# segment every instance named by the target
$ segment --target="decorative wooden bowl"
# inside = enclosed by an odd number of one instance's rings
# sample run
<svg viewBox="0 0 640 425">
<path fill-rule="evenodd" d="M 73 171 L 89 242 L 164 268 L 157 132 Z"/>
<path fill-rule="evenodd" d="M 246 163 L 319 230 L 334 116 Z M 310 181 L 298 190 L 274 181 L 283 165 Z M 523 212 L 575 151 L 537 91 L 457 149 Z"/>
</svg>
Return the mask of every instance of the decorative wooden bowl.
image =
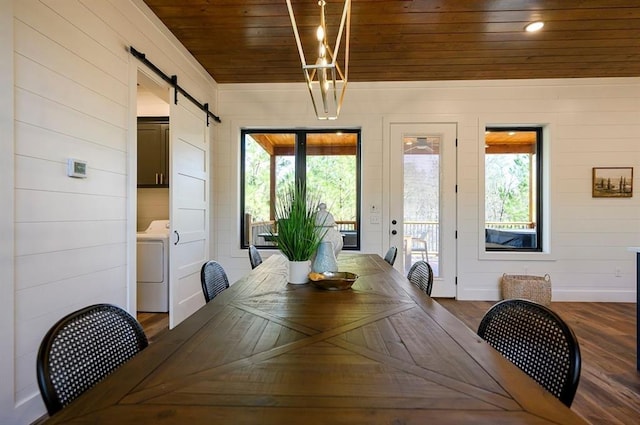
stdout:
<svg viewBox="0 0 640 425">
<path fill-rule="evenodd" d="M 309 279 L 313 285 L 319 288 L 327 290 L 345 290 L 350 288 L 359 276 L 357 274 L 349 272 L 329 272 L 317 273 L 313 272 L 309 274 Z"/>
</svg>

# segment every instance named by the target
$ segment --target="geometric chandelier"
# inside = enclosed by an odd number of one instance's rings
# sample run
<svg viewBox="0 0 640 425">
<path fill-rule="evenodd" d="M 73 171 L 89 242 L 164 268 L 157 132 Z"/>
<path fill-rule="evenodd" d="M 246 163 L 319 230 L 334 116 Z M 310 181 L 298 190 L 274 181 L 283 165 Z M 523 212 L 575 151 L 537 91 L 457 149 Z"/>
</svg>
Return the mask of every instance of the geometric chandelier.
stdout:
<svg viewBox="0 0 640 425">
<path fill-rule="evenodd" d="M 333 50 L 329 45 L 327 39 L 327 31 L 325 17 L 325 0 L 319 0 L 320 12 L 320 22 L 316 30 L 317 48 L 312 50 L 316 52 L 312 63 L 307 63 L 302 46 L 292 6 L 290 0 L 286 1 L 306 82 L 317 118 L 323 120 L 332 120 L 337 119 L 342 105 L 347 84 L 349 52 L 351 1 L 345 0 L 341 21 Z M 338 63 L 339 50 L 343 36 L 345 36 L 344 46 L 344 66 L 342 70 Z"/>
</svg>

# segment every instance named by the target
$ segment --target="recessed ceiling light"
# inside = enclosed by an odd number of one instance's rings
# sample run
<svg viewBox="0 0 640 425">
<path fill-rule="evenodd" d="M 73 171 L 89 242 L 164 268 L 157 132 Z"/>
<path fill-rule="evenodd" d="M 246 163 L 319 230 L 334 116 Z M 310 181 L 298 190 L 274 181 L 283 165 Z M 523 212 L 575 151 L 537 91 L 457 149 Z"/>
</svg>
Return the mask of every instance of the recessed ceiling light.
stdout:
<svg viewBox="0 0 640 425">
<path fill-rule="evenodd" d="M 544 22 L 540 21 L 536 21 L 536 22 L 529 23 L 525 28 L 526 31 L 529 32 L 533 32 L 538 31 L 544 27 Z"/>
</svg>

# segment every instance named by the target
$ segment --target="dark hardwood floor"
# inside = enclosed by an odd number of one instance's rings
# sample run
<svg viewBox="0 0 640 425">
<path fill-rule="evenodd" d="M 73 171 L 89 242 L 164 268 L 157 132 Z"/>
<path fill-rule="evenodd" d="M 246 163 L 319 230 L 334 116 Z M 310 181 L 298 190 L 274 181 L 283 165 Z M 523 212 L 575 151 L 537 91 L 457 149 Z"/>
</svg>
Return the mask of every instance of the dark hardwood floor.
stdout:
<svg viewBox="0 0 640 425">
<path fill-rule="evenodd" d="M 164 333 L 168 331 L 169 322 L 168 313 L 157 313 L 137 312 L 137 319 L 142 326 L 147 336 L 148 341 L 151 344 Z"/>
<path fill-rule="evenodd" d="M 558 302 L 552 303 L 551 308 L 555 311 L 571 326 L 578 338 L 582 357 L 582 366 L 579 386 L 571 408 L 594 425 L 631 425 L 640 423 L 640 373 L 636 369 L 636 303 L 596 303 Z M 438 299 L 438 302 L 459 318 L 470 328 L 475 331 L 484 314 L 494 302 L 476 301 L 457 301 L 449 299 Z"/>
<path fill-rule="evenodd" d="M 582 366 L 580 382 L 572 409 L 595 425 L 634 425 L 640 423 L 640 374 L 636 369 L 636 303 L 595 303 L 559 302 L 550 306 L 572 327 L 579 340 L 582 357 Z M 448 299 L 438 299 L 438 302 L 461 320 L 474 332 L 484 314 L 494 302 L 486 301 L 459 301 Z M 168 331 L 168 318 L 167 314 L 139 313 L 137 318 L 143 326 L 151 344 L 164 332 Z"/>
</svg>

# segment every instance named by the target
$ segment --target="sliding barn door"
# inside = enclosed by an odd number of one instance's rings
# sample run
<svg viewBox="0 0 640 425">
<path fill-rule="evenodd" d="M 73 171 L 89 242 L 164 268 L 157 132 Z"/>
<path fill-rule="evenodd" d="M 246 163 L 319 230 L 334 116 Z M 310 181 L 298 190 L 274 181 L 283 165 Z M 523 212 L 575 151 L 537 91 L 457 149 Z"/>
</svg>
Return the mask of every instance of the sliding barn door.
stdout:
<svg viewBox="0 0 640 425">
<path fill-rule="evenodd" d="M 209 256 L 209 130 L 206 124 L 206 114 L 187 99 L 179 95 L 178 104 L 170 104 L 170 148 L 171 152 L 170 208 L 171 228 L 170 251 L 170 304 L 169 327 L 173 328 L 205 304 L 200 282 L 200 268 Z"/>
</svg>

